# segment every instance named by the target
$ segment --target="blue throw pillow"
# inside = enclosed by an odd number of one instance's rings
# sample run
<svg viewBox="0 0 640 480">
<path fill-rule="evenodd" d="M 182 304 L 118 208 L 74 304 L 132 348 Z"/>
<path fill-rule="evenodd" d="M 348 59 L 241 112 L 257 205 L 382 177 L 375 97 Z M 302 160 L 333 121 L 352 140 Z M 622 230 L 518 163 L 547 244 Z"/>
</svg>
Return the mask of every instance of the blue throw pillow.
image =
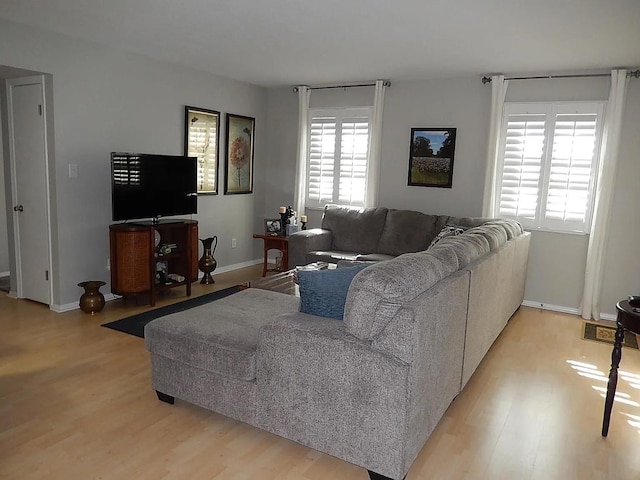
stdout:
<svg viewBox="0 0 640 480">
<path fill-rule="evenodd" d="M 303 313 L 343 320 L 344 308 L 350 283 L 357 273 L 370 265 L 363 264 L 352 267 L 309 271 L 298 271 L 297 275 L 300 295 L 299 311 Z"/>
</svg>

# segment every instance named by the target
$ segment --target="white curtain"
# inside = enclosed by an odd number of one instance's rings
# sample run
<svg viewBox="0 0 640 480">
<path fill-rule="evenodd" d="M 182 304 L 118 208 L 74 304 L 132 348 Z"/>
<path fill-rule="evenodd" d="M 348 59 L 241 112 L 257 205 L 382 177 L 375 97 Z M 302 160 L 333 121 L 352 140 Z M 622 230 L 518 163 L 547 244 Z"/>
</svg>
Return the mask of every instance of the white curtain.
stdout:
<svg viewBox="0 0 640 480">
<path fill-rule="evenodd" d="M 627 70 L 623 69 L 611 71 L 611 86 L 606 110 L 595 198 L 588 246 L 585 277 L 583 297 L 581 307 L 581 314 L 584 319 L 600 319 L 600 298 L 604 259 L 606 251 L 610 213 L 613 200 L 618 159 L 620 132 L 628 83 Z"/>
<path fill-rule="evenodd" d="M 484 192 L 482 210 L 482 215 L 488 217 L 492 217 L 496 216 L 495 207 L 495 181 L 497 172 L 498 158 L 498 153 L 500 141 L 500 134 L 503 116 L 503 108 L 509 81 L 504 79 L 504 75 L 495 75 L 491 77 L 492 98 L 490 124 L 486 163 L 486 168 Z"/>
<path fill-rule="evenodd" d="M 376 80 L 375 87 L 373 109 L 369 141 L 369 151 L 367 179 L 365 202 L 365 207 L 377 207 L 380 175 L 380 165 L 382 128 L 384 101 L 386 87 L 389 85 L 389 81 L 380 80 Z"/>
<path fill-rule="evenodd" d="M 308 134 L 308 117 L 309 111 L 310 89 L 306 86 L 298 86 L 299 111 L 298 138 L 297 158 L 296 167 L 295 187 L 293 208 L 297 212 L 298 216 L 305 215 L 306 201 L 307 150 Z"/>
</svg>

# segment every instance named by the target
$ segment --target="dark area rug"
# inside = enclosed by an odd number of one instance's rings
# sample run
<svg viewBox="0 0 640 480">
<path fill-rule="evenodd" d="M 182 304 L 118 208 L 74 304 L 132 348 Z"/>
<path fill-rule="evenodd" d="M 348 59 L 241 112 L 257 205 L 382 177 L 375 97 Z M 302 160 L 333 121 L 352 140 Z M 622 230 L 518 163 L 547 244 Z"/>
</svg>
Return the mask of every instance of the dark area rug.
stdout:
<svg viewBox="0 0 640 480">
<path fill-rule="evenodd" d="M 239 286 L 229 287 L 229 288 L 207 294 L 145 312 L 122 319 L 104 324 L 101 326 L 139 337 L 144 339 L 144 328 L 146 324 L 158 318 L 171 314 L 180 312 L 212 302 L 228 296 L 240 291 L 246 287 Z"/>
<path fill-rule="evenodd" d="M 616 328 L 604 326 L 603 325 L 590 322 L 584 322 L 583 339 L 607 343 L 611 345 L 614 344 Z M 638 343 L 636 335 L 628 331 L 625 331 L 623 346 L 629 348 L 638 349 Z"/>
</svg>

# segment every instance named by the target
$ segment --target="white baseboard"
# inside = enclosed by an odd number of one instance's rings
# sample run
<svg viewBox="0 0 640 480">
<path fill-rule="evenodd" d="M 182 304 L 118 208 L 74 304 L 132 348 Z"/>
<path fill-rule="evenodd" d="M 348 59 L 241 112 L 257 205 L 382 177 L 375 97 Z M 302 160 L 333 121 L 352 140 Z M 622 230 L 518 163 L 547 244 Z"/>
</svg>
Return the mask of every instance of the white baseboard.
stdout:
<svg viewBox="0 0 640 480">
<path fill-rule="evenodd" d="M 578 309 L 576 308 L 562 306 L 550 304 L 539 302 L 525 300 L 522 304 L 524 306 L 546 310 L 576 315 L 579 315 Z"/>
<path fill-rule="evenodd" d="M 615 314 L 605 313 L 601 313 L 600 316 L 600 320 L 604 320 L 609 321 L 616 322 L 617 318 L 617 315 Z"/>
<path fill-rule="evenodd" d="M 576 308 L 556 305 L 526 300 L 521 304 L 524 306 L 563 313 L 579 316 L 580 314 L 579 310 Z M 612 321 L 616 321 L 616 315 L 608 313 L 600 313 L 600 320 Z"/>
<path fill-rule="evenodd" d="M 262 258 L 258 259 L 255 259 L 240 263 L 229 265 L 224 267 L 218 268 L 212 273 L 213 275 L 227 272 L 251 266 L 258 264 L 262 264 L 263 260 Z"/>
<path fill-rule="evenodd" d="M 215 274 L 223 273 L 251 266 L 258 264 L 262 264 L 263 260 L 261 259 L 254 259 L 248 261 L 219 268 L 215 270 Z M 62 313 L 74 310 L 79 309 L 79 301 L 77 301 L 61 305 L 53 304 L 49 306 L 51 310 L 57 313 Z M 110 293 L 104 295 L 106 301 L 109 301 L 121 298 L 120 296 Z M 202 277 L 204 273 L 199 272 L 198 278 Z"/>
<path fill-rule="evenodd" d="M 0 272 L 0 278 L 5 277 L 6 277 L 10 276 L 10 272 L 8 271 L 4 272 Z"/>
<path fill-rule="evenodd" d="M 61 305 L 53 304 L 49 306 L 51 310 L 57 313 L 62 313 L 74 310 L 79 309 L 79 301 L 73 302 Z M 105 301 L 109 301 L 121 298 L 120 296 L 112 294 L 113 293 L 104 294 Z"/>
</svg>

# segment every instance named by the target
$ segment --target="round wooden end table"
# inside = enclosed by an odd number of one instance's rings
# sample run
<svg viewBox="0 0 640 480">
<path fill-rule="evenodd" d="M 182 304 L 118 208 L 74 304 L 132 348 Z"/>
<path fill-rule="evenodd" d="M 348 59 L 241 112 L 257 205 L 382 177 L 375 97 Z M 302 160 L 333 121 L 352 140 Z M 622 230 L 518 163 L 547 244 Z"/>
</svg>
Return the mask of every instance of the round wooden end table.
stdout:
<svg viewBox="0 0 640 480">
<path fill-rule="evenodd" d="M 610 420 L 617 384 L 618 376 L 618 368 L 621 360 L 622 352 L 622 346 L 625 330 L 629 331 L 635 334 L 640 334 L 640 308 L 635 308 L 631 306 L 628 300 L 624 300 L 617 303 L 616 307 L 617 311 L 616 329 L 614 345 L 611 358 L 611 365 L 605 402 L 604 415 L 602 427 L 602 436 L 605 437 L 608 435 Z"/>
</svg>

